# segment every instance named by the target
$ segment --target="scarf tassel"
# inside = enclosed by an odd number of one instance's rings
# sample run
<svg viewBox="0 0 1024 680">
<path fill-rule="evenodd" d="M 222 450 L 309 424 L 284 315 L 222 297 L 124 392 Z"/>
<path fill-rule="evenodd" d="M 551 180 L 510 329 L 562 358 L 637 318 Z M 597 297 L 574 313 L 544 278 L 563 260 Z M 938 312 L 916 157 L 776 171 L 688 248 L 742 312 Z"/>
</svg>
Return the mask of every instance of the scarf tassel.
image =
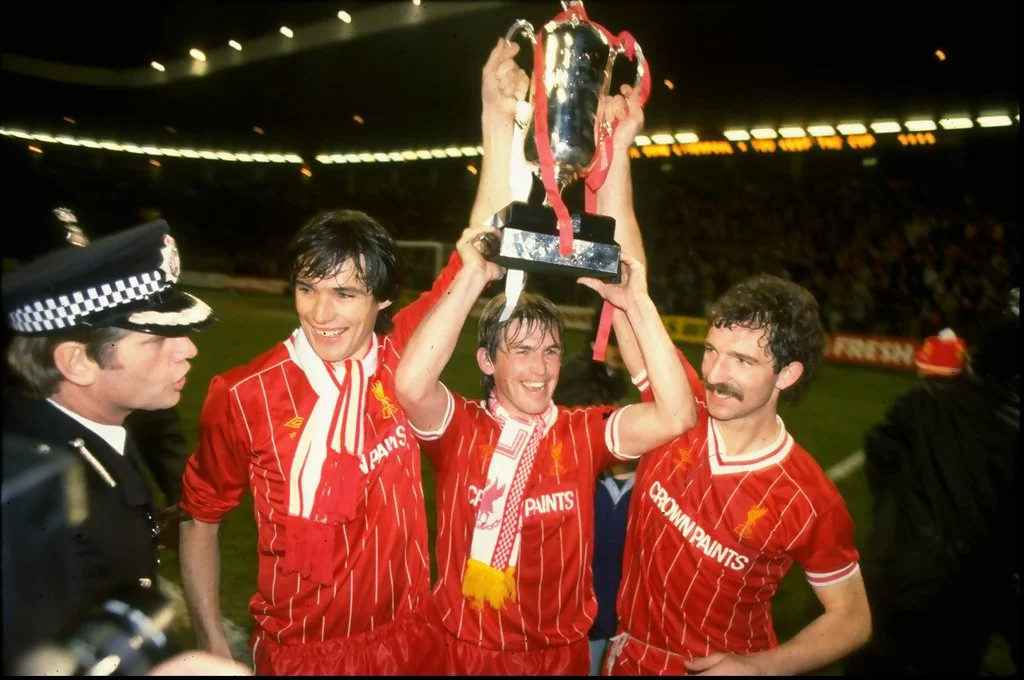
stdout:
<svg viewBox="0 0 1024 680">
<path fill-rule="evenodd" d="M 463 595 L 473 600 L 473 607 L 478 610 L 482 609 L 484 603 L 490 604 L 495 610 L 501 610 L 507 600 L 516 601 L 517 597 L 515 581 L 515 567 L 508 567 L 503 571 L 481 561 L 471 558 L 467 562 L 462 588 Z"/>
</svg>

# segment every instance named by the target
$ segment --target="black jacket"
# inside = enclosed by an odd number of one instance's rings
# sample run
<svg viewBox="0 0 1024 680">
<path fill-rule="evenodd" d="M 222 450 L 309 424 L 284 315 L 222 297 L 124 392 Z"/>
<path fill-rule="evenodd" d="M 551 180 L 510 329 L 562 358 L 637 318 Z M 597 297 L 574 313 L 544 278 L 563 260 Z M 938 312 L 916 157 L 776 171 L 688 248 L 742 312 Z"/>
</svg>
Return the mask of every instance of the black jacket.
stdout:
<svg viewBox="0 0 1024 680">
<path fill-rule="evenodd" d="M 1019 572 L 1020 522 L 1019 475 L 1019 394 L 987 383 L 967 372 L 954 378 L 925 378 L 895 401 L 883 421 L 870 431 L 865 442 L 865 468 L 875 507 L 872 531 L 861 561 L 872 607 L 885 606 L 900 611 L 923 611 L 936 602 L 952 597 L 986 601 L 1007 598 L 1014 586 L 1014 574 Z"/>
<path fill-rule="evenodd" d="M 89 516 L 73 532 L 74 542 L 72 571 L 74 603 L 77 610 L 99 603 L 113 588 L 139 584 L 141 579 L 155 585 L 157 561 L 153 530 L 154 509 L 151 488 L 137 462 L 137 453 L 129 435 L 123 457 L 97 435 L 44 400 L 28 399 L 12 391 L 4 393 L 4 430 L 80 454 L 70 444 L 71 440 L 82 439 L 85 447 L 104 467 L 118 486 L 111 488 L 90 464 L 84 465 Z"/>
</svg>

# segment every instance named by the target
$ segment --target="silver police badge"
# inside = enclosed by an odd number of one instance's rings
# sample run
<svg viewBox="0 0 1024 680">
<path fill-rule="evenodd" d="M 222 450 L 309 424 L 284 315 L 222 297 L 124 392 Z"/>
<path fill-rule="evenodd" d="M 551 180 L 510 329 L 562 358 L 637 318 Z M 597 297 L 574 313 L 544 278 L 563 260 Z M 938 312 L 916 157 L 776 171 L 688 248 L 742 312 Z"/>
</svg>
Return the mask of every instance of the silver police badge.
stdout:
<svg viewBox="0 0 1024 680">
<path fill-rule="evenodd" d="M 170 235 L 165 235 L 164 240 L 164 245 L 161 249 L 161 255 L 162 259 L 159 270 L 163 271 L 168 281 L 172 283 L 176 283 L 180 275 L 181 270 L 179 253 L 174 240 Z"/>
</svg>

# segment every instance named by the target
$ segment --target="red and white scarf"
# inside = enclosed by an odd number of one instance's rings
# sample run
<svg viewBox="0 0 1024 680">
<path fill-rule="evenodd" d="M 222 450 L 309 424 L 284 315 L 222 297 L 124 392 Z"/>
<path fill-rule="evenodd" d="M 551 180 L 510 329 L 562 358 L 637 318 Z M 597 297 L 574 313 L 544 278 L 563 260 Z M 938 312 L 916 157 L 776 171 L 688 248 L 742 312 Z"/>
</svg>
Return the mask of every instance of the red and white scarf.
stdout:
<svg viewBox="0 0 1024 680">
<path fill-rule="evenodd" d="M 292 359 L 304 372 L 318 398 L 302 430 L 289 473 L 288 510 L 285 553 L 283 568 L 326 585 L 333 582 L 332 567 L 336 526 L 354 519 L 360 482 L 364 474 L 360 467 L 364 446 L 367 385 L 377 366 L 377 344 L 372 336 L 369 351 L 363 359 L 349 359 L 334 366 L 319 357 L 300 327 L 284 343 Z"/>
<path fill-rule="evenodd" d="M 500 610 L 507 599 L 516 600 L 515 571 L 520 553 L 524 492 L 532 471 L 540 441 L 556 419 L 557 409 L 552 403 L 543 414 L 525 419 L 512 416 L 497 401 L 492 391 L 487 403 L 488 410 L 502 428 L 488 467 L 486 482 L 477 511 L 470 552 L 463 578 L 462 591 L 465 596 L 471 598 L 475 607 L 482 608 L 485 602 Z"/>
</svg>

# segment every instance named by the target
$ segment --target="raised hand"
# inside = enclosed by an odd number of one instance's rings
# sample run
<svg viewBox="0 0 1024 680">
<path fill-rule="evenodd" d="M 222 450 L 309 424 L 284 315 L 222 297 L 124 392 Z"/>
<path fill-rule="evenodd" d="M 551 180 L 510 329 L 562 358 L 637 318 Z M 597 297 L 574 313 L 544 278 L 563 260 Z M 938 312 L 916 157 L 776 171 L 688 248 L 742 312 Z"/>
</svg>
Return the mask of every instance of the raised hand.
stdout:
<svg viewBox="0 0 1024 680">
<path fill-rule="evenodd" d="M 516 103 L 525 99 L 529 88 L 529 77 L 514 61 L 520 49 L 518 44 L 506 41 L 502 36 L 492 50 L 482 70 L 481 90 L 484 113 L 495 113 L 512 120 L 515 113 Z"/>
<path fill-rule="evenodd" d="M 628 85 L 624 84 L 620 87 L 620 94 L 604 96 L 599 104 L 598 118 L 604 135 L 611 134 L 612 121 L 616 122 L 613 139 L 613 146 L 616 151 L 626 150 L 631 146 L 636 136 L 643 129 L 644 121 L 644 116 L 639 89 L 635 89 Z"/>
<path fill-rule="evenodd" d="M 620 309 L 625 309 L 630 302 L 648 297 L 646 267 L 630 255 L 623 253 L 621 257 L 621 283 L 612 283 L 589 277 L 580 277 L 577 282 L 594 290 L 610 303 Z"/>
<path fill-rule="evenodd" d="M 462 261 L 464 269 L 476 269 L 484 272 L 488 281 L 496 281 L 506 274 L 504 268 L 488 260 L 485 255 L 488 251 L 487 241 L 483 238 L 492 239 L 494 243 L 499 242 L 501 235 L 499 230 L 489 226 L 470 226 L 465 229 L 456 244 L 456 248 Z"/>
</svg>

